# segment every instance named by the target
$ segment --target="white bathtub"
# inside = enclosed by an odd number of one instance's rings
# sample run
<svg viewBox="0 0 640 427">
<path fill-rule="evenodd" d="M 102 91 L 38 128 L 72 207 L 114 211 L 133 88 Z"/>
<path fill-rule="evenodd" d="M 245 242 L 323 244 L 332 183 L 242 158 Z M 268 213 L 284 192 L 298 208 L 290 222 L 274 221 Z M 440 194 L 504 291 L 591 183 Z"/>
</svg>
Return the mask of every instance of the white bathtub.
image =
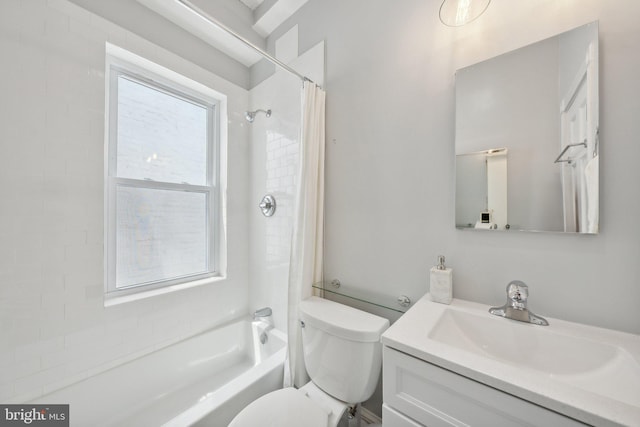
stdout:
<svg viewBox="0 0 640 427">
<path fill-rule="evenodd" d="M 34 403 L 70 403 L 70 416 L 71 426 L 127 426 L 174 427 L 191 426 L 226 427 L 233 417 L 249 403 L 266 393 L 281 388 L 286 347 L 286 337 L 282 332 L 275 330 L 268 331 L 268 341 L 261 345 L 259 338 L 262 329 L 260 325 L 247 320 L 242 320 L 198 335 L 142 357 L 37 399 Z"/>
</svg>

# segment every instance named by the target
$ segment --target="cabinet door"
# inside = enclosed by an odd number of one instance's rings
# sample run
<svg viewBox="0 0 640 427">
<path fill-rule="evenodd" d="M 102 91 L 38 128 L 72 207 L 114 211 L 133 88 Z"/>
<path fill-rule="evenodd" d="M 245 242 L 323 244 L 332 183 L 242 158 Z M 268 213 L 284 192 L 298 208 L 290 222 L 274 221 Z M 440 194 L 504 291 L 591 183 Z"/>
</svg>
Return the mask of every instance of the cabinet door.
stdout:
<svg viewBox="0 0 640 427">
<path fill-rule="evenodd" d="M 400 352 L 385 346 L 383 352 L 384 361 L 383 376 L 383 400 L 386 405 L 423 425 L 431 427 L 472 426 L 510 427 L 519 426 L 536 427 L 540 426 L 569 427 L 585 426 L 580 422 L 485 385 Z"/>
<path fill-rule="evenodd" d="M 382 410 L 383 427 L 423 427 L 423 426 L 406 417 L 383 403 Z"/>
</svg>

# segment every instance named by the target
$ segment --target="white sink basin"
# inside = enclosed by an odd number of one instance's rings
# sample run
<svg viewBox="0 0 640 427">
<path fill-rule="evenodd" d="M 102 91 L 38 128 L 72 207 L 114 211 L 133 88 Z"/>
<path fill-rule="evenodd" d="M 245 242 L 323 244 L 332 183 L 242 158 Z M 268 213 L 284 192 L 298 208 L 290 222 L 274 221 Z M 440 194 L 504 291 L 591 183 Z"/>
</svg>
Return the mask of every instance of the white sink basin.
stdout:
<svg viewBox="0 0 640 427">
<path fill-rule="evenodd" d="M 383 334 L 382 340 L 384 344 L 429 362 L 593 425 L 640 425 L 640 336 L 548 318 L 550 326 L 541 326 L 498 317 L 488 313 L 489 306 L 455 299 L 450 306 L 431 302 L 427 294 Z"/>
<path fill-rule="evenodd" d="M 609 396 L 630 404 L 640 404 L 640 366 L 622 347 L 576 336 L 558 333 L 553 326 L 547 327 L 519 322 L 499 317 L 482 315 L 454 309 L 445 309 L 429 334 L 429 338 L 477 355 L 494 359 L 513 366 L 535 370 L 548 377 L 597 394 Z"/>
<path fill-rule="evenodd" d="M 492 318 L 454 309 L 445 309 L 437 322 L 429 334 L 430 338 L 466 351 L 472 352 L 518 366 L 526 366 L 544 373 L 562 375 L 574 375 L 602 368 L 615 359 L 619 349 L 613 346 L 568 335 L 553 334 L 553 327 L 547 329 L 543 326 L 521 323 L 498 317 Z"/>
</svg>

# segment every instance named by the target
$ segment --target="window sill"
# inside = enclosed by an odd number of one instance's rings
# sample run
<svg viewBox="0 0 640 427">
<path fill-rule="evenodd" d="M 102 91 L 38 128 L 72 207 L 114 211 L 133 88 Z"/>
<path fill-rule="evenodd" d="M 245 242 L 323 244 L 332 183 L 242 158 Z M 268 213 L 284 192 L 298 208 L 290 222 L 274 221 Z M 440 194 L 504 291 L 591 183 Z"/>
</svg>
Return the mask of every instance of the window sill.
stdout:
<svg viewBox="0 0 640 427">
<path fill-rule="evenodd" d="M 104 301 L 104 307 L 108 307 L 161 295 L 209 284 L 220 282 L 226 280 L 226 276 L 217 276 L 215 277 L 210 277 L 179 284 L 164 287 L 146 291 L 142 291 L 126 295 L 113 295 L 105 294 Z"/>
</svg>

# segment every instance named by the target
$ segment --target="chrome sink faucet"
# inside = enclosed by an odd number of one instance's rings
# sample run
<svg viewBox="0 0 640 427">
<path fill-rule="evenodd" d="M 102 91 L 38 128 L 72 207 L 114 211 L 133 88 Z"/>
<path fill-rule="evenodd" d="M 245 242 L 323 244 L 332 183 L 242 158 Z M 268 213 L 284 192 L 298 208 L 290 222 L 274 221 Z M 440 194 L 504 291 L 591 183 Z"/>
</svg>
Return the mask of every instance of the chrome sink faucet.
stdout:
<svg viewBox="0 0 640 427">
<path fill-rule="evenodd" d="M 547 326 L 549 324 L 547 320 L 541 317 L 536 315 L 527 309 L 528 287 L 523 281 L 515 280 L 508 284 L 506 289 L 507 295 L 507 300 L 506 304 L 500 307 L 493 307 L 489 309 L 489 313 L 499 316 L 511 319 L 535 324 L 543 326 Z"/>
</svg>

